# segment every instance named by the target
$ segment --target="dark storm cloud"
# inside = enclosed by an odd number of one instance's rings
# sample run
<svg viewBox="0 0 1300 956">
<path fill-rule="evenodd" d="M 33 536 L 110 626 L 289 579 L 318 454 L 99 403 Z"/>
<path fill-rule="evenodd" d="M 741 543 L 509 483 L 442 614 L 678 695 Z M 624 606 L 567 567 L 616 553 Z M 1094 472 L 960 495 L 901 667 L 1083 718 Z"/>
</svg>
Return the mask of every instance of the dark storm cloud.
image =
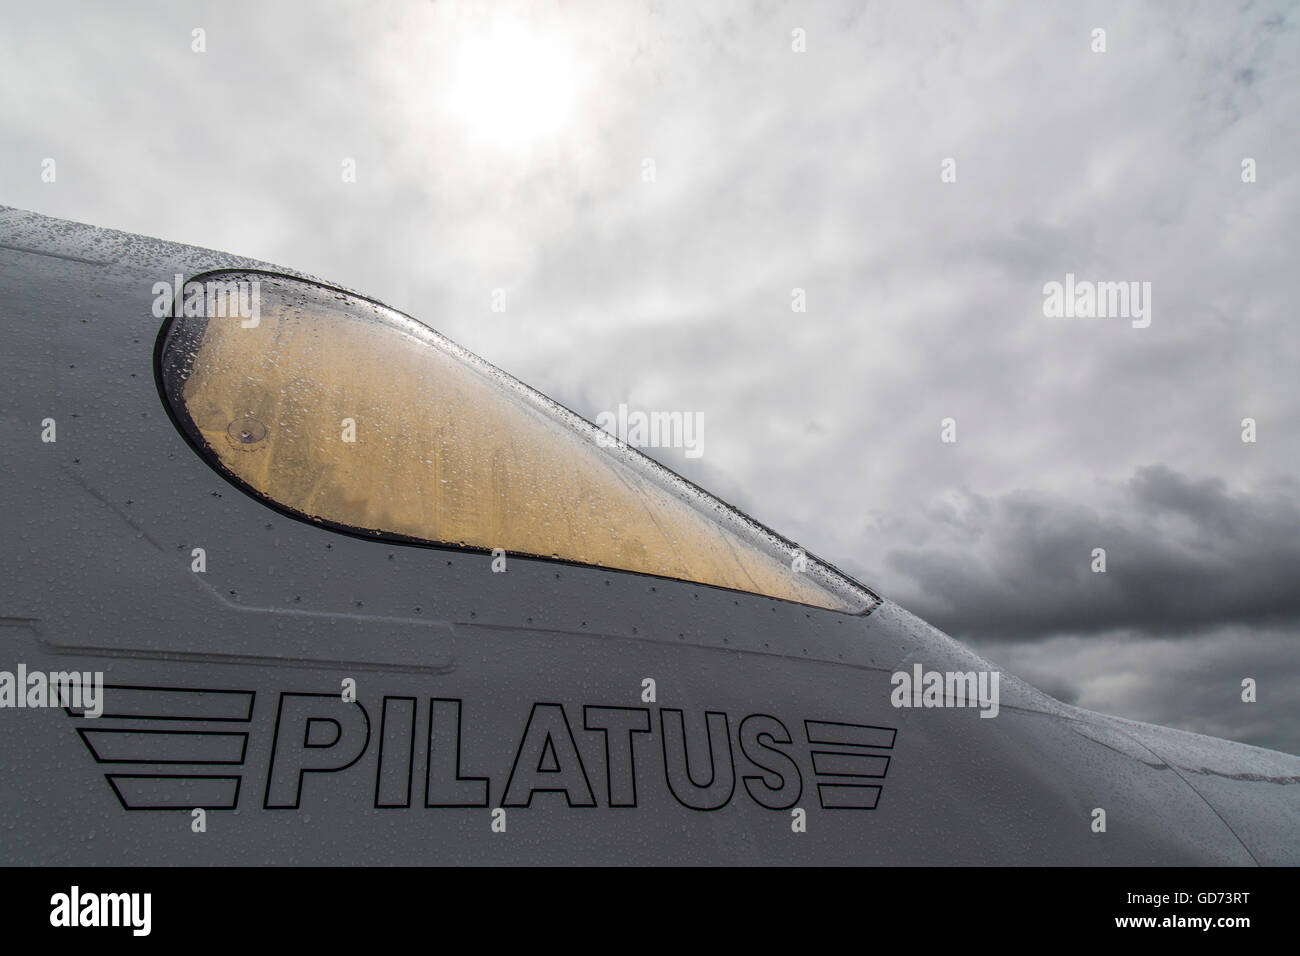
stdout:
<svg viewBox="0 0 1300 956">
<path fill-rule="evenodd" d="M 1294 717 L 1300 710 L 1300 666 L 1295 629 L 1232 625 L 1209 630 L 1196 640 L 1195 653 L 1185 654 L 1185 642 L 1132 642 L 1133 654 L 1128 681 L 1118 681 L 1110 688 L 1105 676 L 1088 678 L 1083 690 L 1089 705 L 1098 704 L 1145 716 L 1137 718 L 1300 755 L 1300 727 Z M 1248 678 L 1256 683 L 1256 701 L 1242 701 L 1242 680 Z M 1144 677 L 1147 686 L 1138 687 Z"/>
<path fill-rule="evenodd" d="M 992 498 L 966 492 L 944 506 L 932 509 L 927 517 L 942 539 L 920 547 L 891 549 L 885 560 L 890 569 L 913 580 L 911 604 L 916 611 L 957 636 L 1035 639 L 1054 634 L 1081 634 L 1126 628 L 1155 635 L 1199 633 L 1214 625 L 1300 621 L 1300 508 L 1294 479 L 1250 492 L 1230 491 L 1220 479 L 1194 480 L 1163 466 L 1147 466 L 1096 503 L 1085 504 L 1067 496 L 1019 490 Z M 1092 572 L 1092 549 L 1105 548 L 1106 573 Z"/>
<path fill-rule="evenodd" d="M 1300 708 L 1300 656 L 1294 627 L 1226 625 L 1210 628 L 1196 636 L 1152 638 L 1129 631 L 1074 637 L 1050 638 L 1039 642 L 980 640 L 975 643 L 980 653 L 1054 697 L 1085 708 L 1300 755 L 1300 726 L 1294 719 Z M 1249 703 L 1242 700 L 1242 679 L 1254 679 L 1258 698 Z"/>
</svg>

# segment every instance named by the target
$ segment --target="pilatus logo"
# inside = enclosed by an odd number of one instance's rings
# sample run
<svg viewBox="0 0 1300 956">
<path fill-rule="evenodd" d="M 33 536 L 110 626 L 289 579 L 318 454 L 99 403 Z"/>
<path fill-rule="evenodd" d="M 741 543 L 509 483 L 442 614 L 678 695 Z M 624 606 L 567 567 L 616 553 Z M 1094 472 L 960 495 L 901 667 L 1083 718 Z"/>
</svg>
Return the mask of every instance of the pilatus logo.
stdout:
<svg viewBox="0 0 1300 956">
<path fill-rule="evenodd" d="M 125 810 L 150 810 L 235 809 L 238 801 L 253 712 L 254 692 L 118 685 L 104 685 L 101 716 L 92 720 L 74 706 L 64 709 L 78 721 L 77 732 L 97 763 L 111 767 L 105 778 Z"/>
<path fill-rule="evenodd" d="M 760 807 L 777 811 L 793 808 L 811 783 L 822 809 L 876 809 L 897 740 L 896 728 L 812 719 L 790 724 L 768 714 L 731 715 L 721 711 L 689 712 L 676 708 L 535 703 L 520 715 L 514 739 L 487 741 L 471 721 L 489 716 L 458 699 L 385 696 L 377 703 L 346 702 L 337 694 L 283 692 L 267 699 L 254 722 L 255 691 L 106 685 L 104 714 L 93 721 L 75 708 L 65 708 L 95 762 L 112 767 L 104 776 L 125 810 L 235 810 L 244 776 L 266 770 L 257 787 L 264 810 L 296 810 L 336 786 L 346 787 L 360 803 L 377 809 L 531 807 L 535 801 L 561 800 L 571 808 L 636 808 L 652 786 L 686 809 L 709 812 L 729 806 L 740 792 Z"/>
</svg>

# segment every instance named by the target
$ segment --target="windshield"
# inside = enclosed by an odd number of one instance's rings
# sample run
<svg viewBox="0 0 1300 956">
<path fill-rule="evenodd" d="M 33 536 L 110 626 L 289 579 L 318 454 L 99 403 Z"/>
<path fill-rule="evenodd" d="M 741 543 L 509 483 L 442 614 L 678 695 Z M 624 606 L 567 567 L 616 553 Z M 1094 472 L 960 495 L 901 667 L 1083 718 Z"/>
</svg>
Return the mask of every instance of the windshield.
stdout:
<svg viewBox="0 0 1300 956">
<path fill-rule="evenodd" d="M 164 327 L 158 353 L 160 385 L 183 432 L 211 465 L 240 487 L 305 520 L 368 537 L 539 557 L 682 580 L 853 613 L 874 607 L 874 595 L 737 511 L 408 316 L 339 290 L 273 273 L 213 272 L 192 281 L 229 291 L 228 301 L 255 302 L 255 312 L 212 307 L 220 299 L 209 293 L 202 315 L 177 316 Z"/>
</svg>

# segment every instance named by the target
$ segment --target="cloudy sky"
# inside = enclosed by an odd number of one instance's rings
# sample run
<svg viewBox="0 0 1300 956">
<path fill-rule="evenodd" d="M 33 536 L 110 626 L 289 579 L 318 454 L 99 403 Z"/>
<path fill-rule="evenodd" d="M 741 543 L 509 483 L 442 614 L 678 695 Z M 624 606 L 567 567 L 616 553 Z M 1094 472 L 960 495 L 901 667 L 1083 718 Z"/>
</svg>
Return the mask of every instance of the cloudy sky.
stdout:
<svg viewBox="0 0 1300 956">
<path fill-rule="evenodd" d="M 349 286 L 412 314 L 589 418 L 618 406 L 703 413 L 704 456 L 659 451 L 659 459 L 1052 693 L 1081 706 L 1300 753 L 1300 346 L 1295 308 L 1300 298 L 1300 9 L 1288 3 L 544 3 L 42 3 L 9 8 L 0 37 L 0 204 L 262 258 Z M 1149 328 L 1123 318 L 1046 318 L 1044 284 L 1078 280 L 1151 282 Z M 1259 703 L 1240 703 L 1241 678 L 1259 680 Z M 1097 547 L 1107 549 L 1107 573 L 1090 570 Z M 1242 419 L 1256 420 L 1256 442 L 1242 442 Z M 792 311 L 792 289 L 804 289 L 806 312 Z M 41 180 L 44 159 L 56 160 L 55 182 Z M 958 440 L 940 441 L 948 417 Z"/>
</svg>

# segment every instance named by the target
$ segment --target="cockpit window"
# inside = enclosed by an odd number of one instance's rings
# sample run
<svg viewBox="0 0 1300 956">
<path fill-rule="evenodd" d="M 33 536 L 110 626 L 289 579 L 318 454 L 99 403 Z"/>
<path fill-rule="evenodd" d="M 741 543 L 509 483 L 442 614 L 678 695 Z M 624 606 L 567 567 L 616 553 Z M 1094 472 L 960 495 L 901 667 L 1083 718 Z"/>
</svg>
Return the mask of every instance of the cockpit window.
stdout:
<svg viewBox="0 0 1300 956">
<path fill-rule="evenodd" d="M 404 314 L 340 290 L 271 273 L 222 271 L 191 280 L 212 290 L 201 308 L 182 307 L 161 331 L 157 359 L 160 388 L 185 436 L 209 463 L 233 483 L 301 519 L 367 537 L 547 558 L 710 585 L 851 613 L 868 610 L 878 602 L 869 591 L 631 448 L 610 440 L 609 435 Z"/>
</svg>

